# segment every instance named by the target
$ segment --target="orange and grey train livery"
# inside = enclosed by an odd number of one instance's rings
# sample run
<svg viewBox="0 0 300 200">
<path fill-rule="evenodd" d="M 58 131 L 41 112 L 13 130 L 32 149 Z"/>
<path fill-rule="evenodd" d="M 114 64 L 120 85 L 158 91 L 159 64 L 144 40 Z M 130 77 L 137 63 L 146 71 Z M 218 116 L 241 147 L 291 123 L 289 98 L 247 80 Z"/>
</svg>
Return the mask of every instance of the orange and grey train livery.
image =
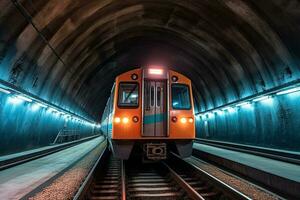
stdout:
<svg viewBox="0 0 300 200">
<path fill-rule="evenodd" d="M 193 140 L 195 137 L 195 122 L 191 83 L 190 79 L 181 74 L 171 70 L 160 68 L 154 68 L 150 67 L 132 70 L 117 76 L 109 99 L 102 116 L 101 129 L 108 139 L 110 147 L 116 157 L 122 159 L 128 159 L 131 154 L 140 154 L 147 159 L 154 160 L 165 159 L 170 150 L 177 152 L 182 157 L 186 157 L 191 156 Z"/>
</svg>

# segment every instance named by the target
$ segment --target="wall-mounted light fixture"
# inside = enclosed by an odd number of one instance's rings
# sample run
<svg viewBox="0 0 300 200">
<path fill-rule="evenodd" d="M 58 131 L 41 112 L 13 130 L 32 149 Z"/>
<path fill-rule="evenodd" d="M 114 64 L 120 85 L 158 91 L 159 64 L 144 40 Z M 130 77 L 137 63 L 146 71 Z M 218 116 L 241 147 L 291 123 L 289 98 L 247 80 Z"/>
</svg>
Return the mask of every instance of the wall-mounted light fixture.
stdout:
<svg viewBox="0 0 300 200">
<path fill-rule="evenodd" d="M 3 94 L 9 95 L 8 100 L 9 103 L 16 105 L 18 105 L 25 102 L 31 104 L 30 108 L 32 111 L 36 111 L 40 109 L 45 109 L 56 117 L 61 116 L 65 118 L 63 119 L 69 119 L 80 122 L 84 122 L 84 124 L 90 126 L 98 128 L 102 127 L 98 124 L 98 123 L 81 116 L 75 113 L 68 111 L 42 99 L 34 95 L 20 89 L 15 86 L 0 80 L 0 93 L 5 93 Z"/>
<path fill-rule="evenodd" d="M 280 95 L 292 93 L 300 91 L 300 87 L 295 87 L 293 88 L 292 88 L 285 90 L 277 92 L 276 95 Z"/>
<path fill-rule="evenodd" d="M 0 92 L 7 94 L 8 94 L 12 93 L 10 91 L 0 87 Z"/>
<path fill-rule="evenodd" d="M 270 105 L 272 105 L 273 99 L 273 97 L 280 95 L 289 94 L 293 93 L 298 92 L 300 93 L 300 80 L 297 80 L 286 84 L 285 85 L 276 87 L 260 93 L 256 95 L 254 95 L 226 104 L 223 105 L 212 109 L 207 110 L 202 112 L 196 113 L 196 116 L 200 116 L 201 119 L 206 120 L 211 117 L 211 114 L 214 113 L 220 115 L 222 115 L 220 111 L 231 113 L 235 112 L 238 109 L 248 108 L 248 109 L 252 108 L 252 104 L 255 103 L 260 103 L 258 102 L 266 103 Z M 207 116 L 207 119 L 206 117 L 202 116 Z"/>
</svg>

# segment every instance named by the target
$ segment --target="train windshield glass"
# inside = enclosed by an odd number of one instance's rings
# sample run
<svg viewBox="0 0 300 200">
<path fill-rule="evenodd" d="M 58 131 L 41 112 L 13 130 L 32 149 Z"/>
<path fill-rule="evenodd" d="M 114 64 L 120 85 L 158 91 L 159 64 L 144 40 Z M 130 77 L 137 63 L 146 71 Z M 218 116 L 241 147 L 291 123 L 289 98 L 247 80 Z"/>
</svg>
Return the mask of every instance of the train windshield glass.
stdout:
<svg viewBox="0 0 300 200">
<path fill-rule="evenodd" d="M 120 83 L 119 88 L 118 105 L 120 107 L 137 107 L 138 105 L 138 97 L 139 91 L 138 93 L 139 88 L 138 87 L 138 83 Z"/>
<path fill-rule="evenodd" d="M 190 94 L 188 85 L 180 84 L 172 84 L 172 105 L 173 109 L 186 110 L 187 110 L 191 109 Z"/>
</svg>

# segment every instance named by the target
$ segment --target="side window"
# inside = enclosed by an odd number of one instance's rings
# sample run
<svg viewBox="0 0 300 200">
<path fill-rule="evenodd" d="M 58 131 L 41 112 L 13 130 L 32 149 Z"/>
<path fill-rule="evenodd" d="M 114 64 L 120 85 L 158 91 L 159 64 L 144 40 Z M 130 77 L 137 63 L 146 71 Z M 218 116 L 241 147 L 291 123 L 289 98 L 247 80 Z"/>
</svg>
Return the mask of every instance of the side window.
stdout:
<svg viewBox="0 0 300 200">
<path fill-rule="evenodd" d="M 172 84 L 171 88 L 172 96 L 172 105 L 173 109 L 183 110 L 187 110 L 191 109 L 191 105 L 189 88 L 188 85 L 180 84 Z"/>
<path fill-rule="evenodd" d="M 118 99 L 118 106 L 121 107 L 138 107 L 139 94 L 139 90 L 138 83 L 121 83 L 119 84 Z"/>
</svg>

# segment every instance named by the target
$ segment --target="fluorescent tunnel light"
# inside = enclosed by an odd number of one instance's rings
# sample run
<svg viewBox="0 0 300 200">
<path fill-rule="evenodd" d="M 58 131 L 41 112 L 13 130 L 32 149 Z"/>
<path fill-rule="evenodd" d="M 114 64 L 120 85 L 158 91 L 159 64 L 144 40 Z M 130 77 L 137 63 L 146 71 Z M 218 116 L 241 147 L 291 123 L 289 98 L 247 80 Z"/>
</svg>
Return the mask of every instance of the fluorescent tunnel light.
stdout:
<svg viewBox="0 0 300 200">
<path fill-rule="evenodd" d="M 255 99 L 253 99 L 253 102 L 263 101 L 268 99 L 272 97 L 270 96 L 261 96 L 263 97 L 259 97 Z"/>
<path fill-rule="evenodd" d="M 236 107 L 242 107 L 246 106 L 250 104 L 250 102 L 243 102 L 238 104 L 237 103 Z"/>
<path fill-rule="evenodd" d="M 11 92 L 3 88 L 0 88 L 0 92 L 7 94 L 10 94 Z"/>
<path fill-rule="evenodd" d="M 281 91 L 276 93 L 276 95 L 281 95 L 295 92 L 300 91 L 300 87 L 295 87 L 297 88 L 293 88 L 286 90 Z"/>
<path fill-rule="evenodd" d="M 8 94 L 12 95 L 7 97 L 7 102 L 11 104 L 16 105 L 26 102 L 32 103 L 28 108 L 33 111 L 36 111 L 42 108 L 47 108 L 47 112 L 49 113 L 53 113 L 53 116 L 56 117 L 60 116 L 66 119 L 67 120 L 71 120 L 75 122 L 82 123 L 94 127 L 102 127 L 96 122 L 94 122 L 86 120 L 85 118 L 78 115 L 57 107 L 51 105 L 51 103 L 47 103 L 46 101 L 42 100 L 40 100 L 32 95 L 28 94 L 24 94 L 23 92 L 18 89 L 5 86 L 5 84 L 3 88 L 1 83 L 0 85 L 1 85 L 0 89 L 0 93 Z M 164 71 L 160 69 L 155 69 L 154 72 L 159 73 Z M 132 97 L 137 97 L 137 94 L 133 94 Z"/>
<path fill-rule="evenodd" d="M 31 106 L 31 107 L 33 111 L 36 111 L 40 109 L 42 107 L 37 103 L 36 103 Z"/>
<path fill-rule="evenodd" d="M 40 103 L 35 103 L 40 106 L 40 107 L 47 108 L 47 105 Z"/>
<path fill-rule="evenodd" d="M 53 108 L 49 108 L 48 112 L 49 111 L 50 112 L 57 113 L 58 111 L 57 110 Z"/>
<path fill-rule="evenodd" d="M 19 98 L 18 98 L 15 96 L 11 97 L 8 99 L 9 104 L 10 103 L 15 104 L 19 104 L 23 102 L 23 100 Z"/>
<path fill-rule="evenodd" d="M 16 95 L 16 98 L 21 99 L 28 102 L 32 102 L 32 99 L 29 98 L 22 95 L 18 95 L 17 97 Z"/>
</svg>

